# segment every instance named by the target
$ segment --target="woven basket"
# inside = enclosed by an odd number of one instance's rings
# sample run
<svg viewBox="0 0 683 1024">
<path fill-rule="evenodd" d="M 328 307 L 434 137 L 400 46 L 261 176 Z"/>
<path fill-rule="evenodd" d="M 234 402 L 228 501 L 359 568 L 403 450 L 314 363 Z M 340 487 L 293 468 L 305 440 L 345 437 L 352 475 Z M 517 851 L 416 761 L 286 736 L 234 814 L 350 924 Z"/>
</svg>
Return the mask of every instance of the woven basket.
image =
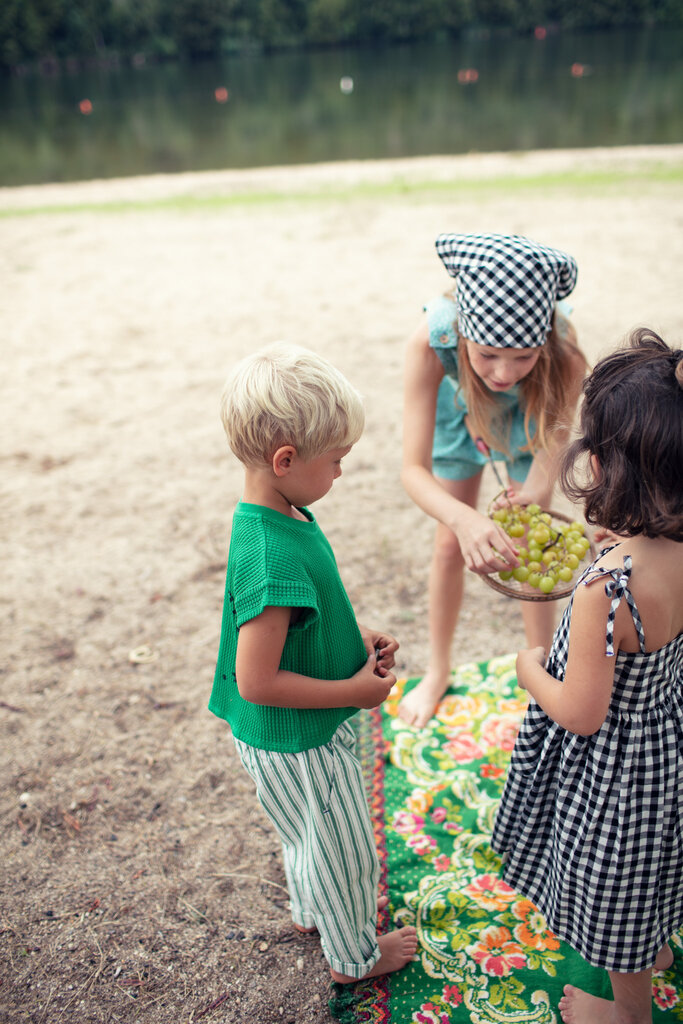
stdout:
<svg viewBox="0 0 683 1024">
<path fill-rule="evenodd" d="M 583 568 L 597 557 L 598 552 L 592 540 L 588 537 L 590 545 L 571 579 L 566 582 L 558 581 L 553 589 L 549 594 L 545 594 L 525 582 L 520 582 L 512 578 L 507 581 L 500 580 L 497 573 L 480 575 L 484 582 L 493 589 L 511 598 L 529 601 L 543 602 L 563 599 L 571 594 Z M 574 521 L 565 514 L 551 510 L 547 510 L 553 521 L 568 523 Z M 515 538 L 521 546 L 525 546 L 526 535 L 521 538 Z"/>
</svg>

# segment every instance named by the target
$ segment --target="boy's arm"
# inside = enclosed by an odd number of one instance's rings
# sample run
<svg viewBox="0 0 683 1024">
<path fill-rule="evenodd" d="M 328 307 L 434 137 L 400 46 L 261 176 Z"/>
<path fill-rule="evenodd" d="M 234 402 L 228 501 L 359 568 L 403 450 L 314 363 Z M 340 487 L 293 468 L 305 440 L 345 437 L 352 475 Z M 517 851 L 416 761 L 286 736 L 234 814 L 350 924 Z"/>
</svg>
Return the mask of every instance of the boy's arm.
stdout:
<svg viewBox="0 0 683 1024">
<path fill-rule="evenodd" d="M 267 606 L 261 614 L 240 626 L 238 638 L 235 670 L 238 689 L 243 699 L 258 705 L 306 709 L 346 707 L 372 708 L 381 703 L 388 695 L 396 677 L 390 672 L 380 676 L 375 673 L 376 660 L 374 650 L 364 665 L 354 676 L 343 680 L 322 680 L 279 668 L 290 621 L 291 609 L 287 607 Z"/>
<path fill-rule="evenodd" d="M 612 693 L 614 670 L 614 658 L 605 654 L 605 631 L 610 602 L 601 586 L 589 587 L 580 586 L 574 595 L 567 662 L 564 681 L 558 680 L 545 671 L 545 653 L 541 647 L 519 651 L 517 662 L 517 675 L 520 686 L 527 690 L 550 718 L 569 731 L 581 735 L 590 736 L 598 730 L 606 718 Z M 618 639 L 615 631 L 615 649 Z"/>
</svg>

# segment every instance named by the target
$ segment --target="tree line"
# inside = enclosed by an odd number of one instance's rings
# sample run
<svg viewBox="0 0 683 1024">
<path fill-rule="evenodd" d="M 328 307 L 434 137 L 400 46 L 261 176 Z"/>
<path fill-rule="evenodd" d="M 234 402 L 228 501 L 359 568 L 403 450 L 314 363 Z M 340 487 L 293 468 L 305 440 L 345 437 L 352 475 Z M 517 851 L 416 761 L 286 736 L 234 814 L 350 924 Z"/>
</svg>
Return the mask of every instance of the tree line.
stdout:
<svg viewBox="0 0 683 1024">
<path fill-rule="evenodd" d="M 181 0 L 2 0 L 0 7 L 0 67 L 7 69 L 47 61 L 143 57 L 155 59 L 216 57 L 248 50 L 395 42 L 458 34 L 481 26 L 528 33 L 538 26 L 554 25 L 565 30 L 654 25 L 683 25 L 683 0 Z"/>
</svg>

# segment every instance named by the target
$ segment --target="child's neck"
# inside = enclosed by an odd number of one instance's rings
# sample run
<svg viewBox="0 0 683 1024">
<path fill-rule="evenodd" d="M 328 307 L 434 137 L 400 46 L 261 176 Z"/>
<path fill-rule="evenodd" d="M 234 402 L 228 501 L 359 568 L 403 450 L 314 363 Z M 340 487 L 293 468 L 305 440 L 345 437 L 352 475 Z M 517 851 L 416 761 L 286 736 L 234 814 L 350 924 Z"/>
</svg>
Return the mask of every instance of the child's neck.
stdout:
<svg viewBox="0 0 683 1024">
<path fill-rule="evenodd" d="M 264 506 L 292 518 L 301 519 L 306 519 L 296 507 L 292 505 L 286 496 L 278 486 L 277 479 L 272 473 L 254 469 L 247 468 L 245 472 L 245 481 L 242 496 L 242 500 L 247 503 Z"/>
<path fill-rule="evenodd" d="M 619 537 L 619 549 L 623 555 L 630 555 L 634 563 L 639 562 L 639 575 L 644 573 L 655 577 L 672 566 L 676 567 L 676 573 L 680 572 L 680 566 L 683 555 L 683 543 L 674 541 L 665 537 L 650 538 L 641 534 L 633 537 Z"/>
<path fill-rule="evenodd" d="M 663 558 L 679 558 L 683 549 L 683 544 L 665 537 L 647 537 L 640 534 L 633 537 L 627 537 L 621 538 L 625 553 L 629 552 L 634 553 L 643 553 L 652 557 L 657 556 Z"/>
</svg>

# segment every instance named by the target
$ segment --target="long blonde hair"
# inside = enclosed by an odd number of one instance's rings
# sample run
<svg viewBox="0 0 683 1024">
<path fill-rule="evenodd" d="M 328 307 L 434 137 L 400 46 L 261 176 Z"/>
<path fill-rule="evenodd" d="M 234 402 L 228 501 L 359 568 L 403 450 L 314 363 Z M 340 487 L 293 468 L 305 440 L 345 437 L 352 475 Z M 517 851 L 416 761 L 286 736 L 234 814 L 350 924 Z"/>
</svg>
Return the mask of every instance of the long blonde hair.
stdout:
<svg viewBox="0 0 683 1024">
<path fill-rule="evenodd" d="M 520 382 L 520 405 L 524 414 L 524 426 L 527 442 L 526 450 L 533 454 L 540 450 L 548 450 L 553 432 L 571 425 L 573 409 L 572 394 L 577 354 L 582 360 L 586 371 L 589 367 L 577 343 L 576 331 L 564 316 L 555 313 L 546 343 L 540 348 L 539 357 L 532 370 Z M 491 447 L 509 455 L 510 416 L 472 368 L 465 344 L 458 344 L 459 383 L 467 410 L 470 432 L 476 437 L 481 437 Z"/>
</svg>

